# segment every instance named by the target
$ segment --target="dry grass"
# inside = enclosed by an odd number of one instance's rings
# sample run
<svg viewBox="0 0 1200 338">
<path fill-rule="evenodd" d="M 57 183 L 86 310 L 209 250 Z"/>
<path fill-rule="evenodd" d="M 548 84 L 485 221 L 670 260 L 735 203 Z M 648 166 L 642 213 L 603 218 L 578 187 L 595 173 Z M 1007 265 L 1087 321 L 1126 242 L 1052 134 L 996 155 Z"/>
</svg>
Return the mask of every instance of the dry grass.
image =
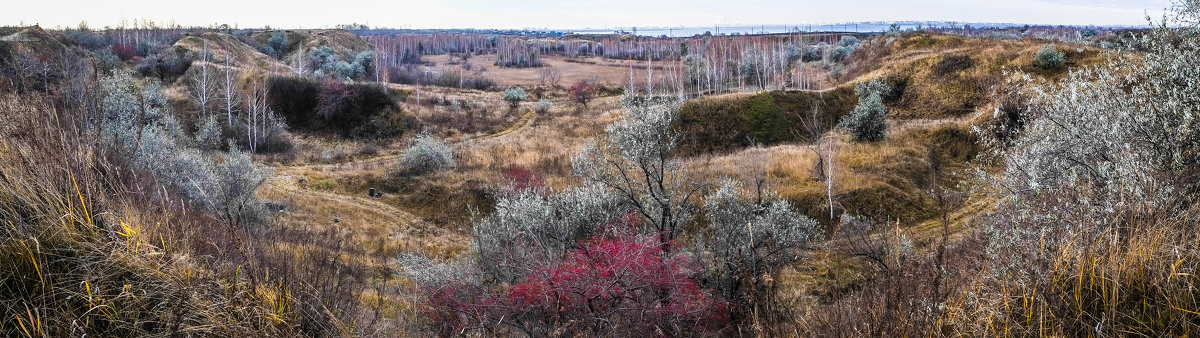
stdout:
<svg viewBox="0 0 1200 338">
<path fill-rule="evenodd" d="M 634 80 L 638 83 L 644 83 L 646 77 L 645 70 L 648 64 L 644 61 L 630 60 L 616 60 L 596 57 L 572 58 L 561 56 L 541 56 L 544 67 L 549 67 L 559 71 L 561 76 L 558 86 L 567 87 L 578 81 L 592 81 L 599 84 L 618 87 L 629 80 L 632 68 Z M 458 73 L 461 69 L 466 74 L 488 78 L 503 86 L 515 86 L 530 87 L 554 84 L 542 84 L 540 75 L 541 67 L 525 68 L 511 68 L 495 66 L 496 54 L 485 54 L 471 57 L 467 62 L 471 70 L 463 70 L 461 64 L 450 64 L 452 58 L 447 56 L 424 56 L 423 61 L 433 63 L 446 71 Z M 669 63 L 661 61 L 651 64 L 657 72 Z"/>
<path fill-rule="evenodd" d="M 889 116 L 900 118 L 942 118 L 968 115 L 992 99 L 994 86 L 1002 85 L 1006 79 L 1005 71 L 1013 72 L 1022 71 L 1052 80 L 1061 79 L 1066 73 L 1066 69 L 1097 65 L 1105 61 L 1104 53 L 1095 47 L 1061 44 L 1057 46 L 1067 54 L 1067 66 L 1061 69 L 1045 70 L 1033 66 L 1033 57 L 1046 42 L 1030 40 L 992 40 L 951 36 L 913 33 L 894 38 L 882 37 L 874 39 L 854 54 L 850 69 L 842 79 L 852 81 L 884 77 L 894 86 L 903 88 L 899 98 L 889 103 Z M 939 71 L 939 64 L 949 57 L 965 57 L 971 60 L 965 67 L 952 69 L 948 72 Z"/>
<path fill-rule="evenodd" d="M 968 163 L 979 150 L 967 128 L 971 121 L 963 119 L 946 120 L 892 121 L 889 133 L 883 142 L 871 143 L 852 143 L 848 136 L 839 131 L 828 132 L 825 137 L 835 139 L 838 145 L 835 163 L 835 196 L 837 213 L 847 212 L 866 215 L 881 219 L 898 220 L 904 224 L 920 224 L 934 217 L 931 201 L 925 192 L 929 185 L 929 151 L 942 152 L 947 160 L 946 167 L 949 172 L 968 168 Z M 817 180 L 814 173 L 817 157 L 811 146 L 790 144 L 769 147 L 764 149 L 751 148 L 724 155 L 704 155 L 692 159 L 693 165 L 717 176 L 739 177 L 751 172 L 758 162 L 753 158 L 765 152 L 769 158 L 767 170 L 774 189 L 797 205 L 807 214 L 828 224 L 828 206 L 824 198 L 824 183 Z M 956 183 L 953 178 L 944 178 L 940 183 L 947 186 Z"/>
<path fill-rule="evenodd" d="M 476 90 L 428 86 L 419 86 L 395 84 L 388 84 L 389 88 L 409 93 L 404 101 L 399 102 L 402 108 L 420 121 L 423 126 L 438 134 L 449 137 L 460 137 L 465 136 L 478 137 L 493 134 L 519 125 L 520 121 L 527 119 L 526 113 L 532 109 L 533 102 L 525 102 L 517 109 L 511 109 L 508 103 L 502 100 L 502 93 Z"/>
<path fill-rule="evenodd" d="M 342 190 L 335 185 L 328 192 L 317 186 L 326 179 L 316 173 L 309 173 L 302 176 L 309 182 L 301 185 L 297 176 L 286 174 L 276 176 L 260 195 L 265 199 L 285 202 L 289 207 L 282 218 L 283 223 L 315 225 L 317 229 L 334 228 L 346 231 L 353 244 L 382 259 L 396 256 L 399 252 L 414 251 L 424 252 L 436 257 L 452 256 L 463 251 L 468 241 L 459 235 L 434 226 L 408 212 L 367 196 L 366 192 L 358 194 Z"/>
<path fill-rule="evenodd" d="M 907 262 L 892 270 L 881 272 L 865 283 L 830 301 L 817 303 L 796 323 L 806 334 L 842 336 L 1122 336 L 1194 336 L 1200 329 L 1200 300 L 1196 295 L 1198 238 L 1195 227 L 1198 211 L 1194 206 L 1170 215 L 1156 212 L 1153 207 L 1125 212 L 1149 212 L 1125 219 L 1120 225 L 1101 228 L 1092 223 L 1066 225 L 1033 223 L 992 225 L 1030 230 L 1043 229 L 1041 238 L 1017 238 L 998 237 L 985 228 L 975 228 L 948 246 L 940 264 L 935 250 L 920 251 L 902 258 Z"/>
<path fill-rule="evenodd" d="M 1154 207 L 1124 212 L 1149 212 L 1128 218 L 1122 224 L 1101 228 L 1094 224 L 1085 224 L 1049 234 L 1060 239 L 1034 242 L 1005 251 L 993 259 L 1016 257 L 1010 262 L 990 260 L 983 267 L 993 269 L 993 273 L 979 276 L 947 304 L 946 326 L 963 334 L 1010 335 L 1104 336 L 1108 334 L 1166 336 L 1192 336 L 1200 332 L 1200 301 L 1195 290 L 1200 280 L 1194 273 L 1200 266 L 1197 255 L 1200 242 L 1195 227 L 1200 210 L 1193 206 L 1180 213 L 1162 214 L 1162 209 Z M 1002 274 L 994 270 L 997 266 L 1013 266 Z M 995 238 L 995 242 L 1009 239 Z"/>
<path fill-rule="evenodd" d="M 352 61 L 355 53 L 367 50 L 373 49 L 372 45 L 358 36 L 345 30 L 337 29 L 329 30 L 316 30 L 294 31 L 298 36 L 289 36 L 289 42 L 295 44 L 294 38 L 299 37 L 304 48 L 302 50 L 307 52 L 320 47 L 329 47 L 342 54 L 343 60 Z M 261 32 L 255 38 L 269 38 L 268 32 Z M 306 54 L 301 57 L 309 56 Z"/>
<path fill-rule="evenodd" d="M 206 47 L 211 55 L 213 62 L 225 63 L 228 58 L 235 67 L 247 69 L 257 69 L 275 72 L 290 72 L 290 68 L 276 60 L 259 52 L 252 47 L 238 40 L 229 34 L 213 32 L 207 32 L 200 35 L 184 37 L 175 43 L 172 47 L 173 51 L 180 54 L 189 53 L 199 55 Z"/>
<path fill-rule="evenodd" d="M 81 142 L 81 132 L 74 123 L 78 116 L 56 110 L 45 97 L 20 98 L 4 97 L 0 108 L 5 120 L 0 126 L 0 218 L 4 224 L 0 246 L 0 298 L 0 331 L 7 335 L 38 337 L 87 335 L 112 336 L 159 335 L 221 335 L 248 336 L 297 334 L 294 306 L 288 290 L 276 284 L 258 284 L 223 264 L 237 248 L 201 246 L 227 244 L 228 237 L 221 237 L 214 218 L 180 208 L 161 206 L 159 202 L 178 205 L 170 195 L 156 193 L 151 181 L 122 169 L 91 142 Z"/>
</svg>

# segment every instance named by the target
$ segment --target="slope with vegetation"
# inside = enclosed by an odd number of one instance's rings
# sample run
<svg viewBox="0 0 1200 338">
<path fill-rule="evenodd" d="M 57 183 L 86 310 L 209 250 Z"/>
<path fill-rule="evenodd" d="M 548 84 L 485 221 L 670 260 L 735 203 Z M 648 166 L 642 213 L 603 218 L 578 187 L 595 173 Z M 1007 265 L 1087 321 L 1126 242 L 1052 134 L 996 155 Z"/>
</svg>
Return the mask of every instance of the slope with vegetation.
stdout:
<svg viewBox="0 0 1200 338">
<path fill-rule="evenodd" d="M 0 225 L 6 223 L 0 249 L 10 263 L 0 268 L 0 331 L 19 336 L 231 335 L 235 336 L 518 335 L 837 335 L 841 336 L 1194 334 L 1197 330 L 1194 290 L 1196 166 L 1195 45 L 1196 4 L 1189 0 L 1176 9 L 1183 20 L 1145 34 L 1139 55 L 1069 43 L 911 32 L 849 36 L 824 34 L 644 39 L 423 34 L 357 36 L 341 30 L 214 31 L 171 29 L 45 32 L 37 28 L 0 30 Z"/>
</svg>

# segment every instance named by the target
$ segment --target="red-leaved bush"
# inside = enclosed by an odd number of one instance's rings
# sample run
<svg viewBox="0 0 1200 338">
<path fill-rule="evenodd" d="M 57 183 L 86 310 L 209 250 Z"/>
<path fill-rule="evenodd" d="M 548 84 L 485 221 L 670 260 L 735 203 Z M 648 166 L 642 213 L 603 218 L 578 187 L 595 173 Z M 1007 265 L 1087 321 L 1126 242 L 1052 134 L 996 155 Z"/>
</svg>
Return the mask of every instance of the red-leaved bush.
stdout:
<svg viewBox="0 0 1200 338">
<path fill-rule="evenodd" d="M 529 169 L 525 167 L 517 165 L 518 166 L 513 166 L 503 172 L 503 174 L 512 184 L 512 190 L 518 192 L 527 190 L 540 191 L 544 188 L 544 179 Z"/>
<path fill-rule="evenodd" d="M 697 264 L 688 256 L 663 253 L 655 235 L 620 235 L 615 237 L 597 236 L 580 244 L 580 248 L 566 255 L 561 261 L 551 264 L 529 275 L 525 281 L 497 291 L 484 291 L 483 287 L 443 286 L 428 289 L 427 314 L 440 334 L 453 336 L 472 329 L 503 334 L 508 327 L 533 336 L 570 336 L 620 333 L 626 335 L 676 336 L 719 331 L 728 326 L 728 309 L 724 302 L 700 287 L 693 279 L 699 271 Z"/>
<path fill-rule="evenodd" d="M 136 54 L 135 48 L 133 46 L 125 44 L 114 43 L 111 47 L 112 53 L 118 57 L 121 61 L 127 61 L 133 58 Z"/>
<path fill-rule="evenodd" d="M 594 96 L 595 91 L 595 87 L 591 82 L 584 80 L 586 81 L 580 81 L 572 85 L 568 90 L 568 94 L 571 100 L 579 103 L 585 107 L 587 106 Z"/>
</svg>

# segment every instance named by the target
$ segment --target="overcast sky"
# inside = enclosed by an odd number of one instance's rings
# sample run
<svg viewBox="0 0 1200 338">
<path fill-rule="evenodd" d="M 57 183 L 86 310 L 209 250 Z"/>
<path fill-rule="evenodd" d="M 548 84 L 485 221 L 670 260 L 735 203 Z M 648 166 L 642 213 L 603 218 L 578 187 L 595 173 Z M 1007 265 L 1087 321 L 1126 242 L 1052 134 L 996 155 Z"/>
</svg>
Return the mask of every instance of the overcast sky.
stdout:
<svg viewBox="0 0 1200 338">
<path fill-rule="evenodd" d="M 582 1 L 554 0 L 364 0 L 323 1 L 303 0 L 281 1 L 230 0 L 179 1 L 155 0 L 106 1 L 101 0 L 32 0 L 0 4 L 0 25 L 39 24 L 45 27 L 74 26 L 85 20 L 94 28 L 117 24 L 122 20 L 148 18 L 163 23 L 206 26 L 219 23 L 249 27 L 317 28 L 355 22 L 377 27 L 432 28 L 559 28 L 565 29 L 664 26 L 708 27 L 715 25 L 788 25 L 875 21 L 937 21 L 1085 25 L 1144 25 L 1147 14 L 1159 19 L 1172 0 L 824 0 L 820 1 L 712 0 L 604 0 Z"/>
</svg>

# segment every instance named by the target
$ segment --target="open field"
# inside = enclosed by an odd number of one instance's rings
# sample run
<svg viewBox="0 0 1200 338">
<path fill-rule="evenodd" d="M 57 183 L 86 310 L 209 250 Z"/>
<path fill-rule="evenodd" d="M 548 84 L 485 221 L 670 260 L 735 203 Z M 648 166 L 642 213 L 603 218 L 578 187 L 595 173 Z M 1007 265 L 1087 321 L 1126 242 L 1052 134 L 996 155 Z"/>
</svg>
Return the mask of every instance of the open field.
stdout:
<svg viewBox="0 0 1200 338">
<path fill-rule="evenodd" d="M 432 56 L 422 57 L 423 61 L 432 63 L 451 72 L 461 71 L 493 80 L 505 87 L 514 86 L 524 86 L 529 87 L 551 85 L 543 82 L 540 73 L 544 68 L 549 68 L 561 73 L 558 86 L 568 86 L 579 81 L 592 81 L 614 87 L 618 87 L 630 80 L 631 72 L 634 82 L 641 83 L 646 81 L 646 61 L 616 60 L 596 57 L 574 58 L 559 56 L 547 56 L 542 58 L 543 67 L 513 68 L 495 66 L 497 56 L 488 54 L 471 57 L 465 64 L 472 70 L 466 70 L 461 61 L 449 56 Z M 669 66 L 679 67 L 678 62 L 655 62 L 652 68 L 660 71 Z"/>
</svg>

